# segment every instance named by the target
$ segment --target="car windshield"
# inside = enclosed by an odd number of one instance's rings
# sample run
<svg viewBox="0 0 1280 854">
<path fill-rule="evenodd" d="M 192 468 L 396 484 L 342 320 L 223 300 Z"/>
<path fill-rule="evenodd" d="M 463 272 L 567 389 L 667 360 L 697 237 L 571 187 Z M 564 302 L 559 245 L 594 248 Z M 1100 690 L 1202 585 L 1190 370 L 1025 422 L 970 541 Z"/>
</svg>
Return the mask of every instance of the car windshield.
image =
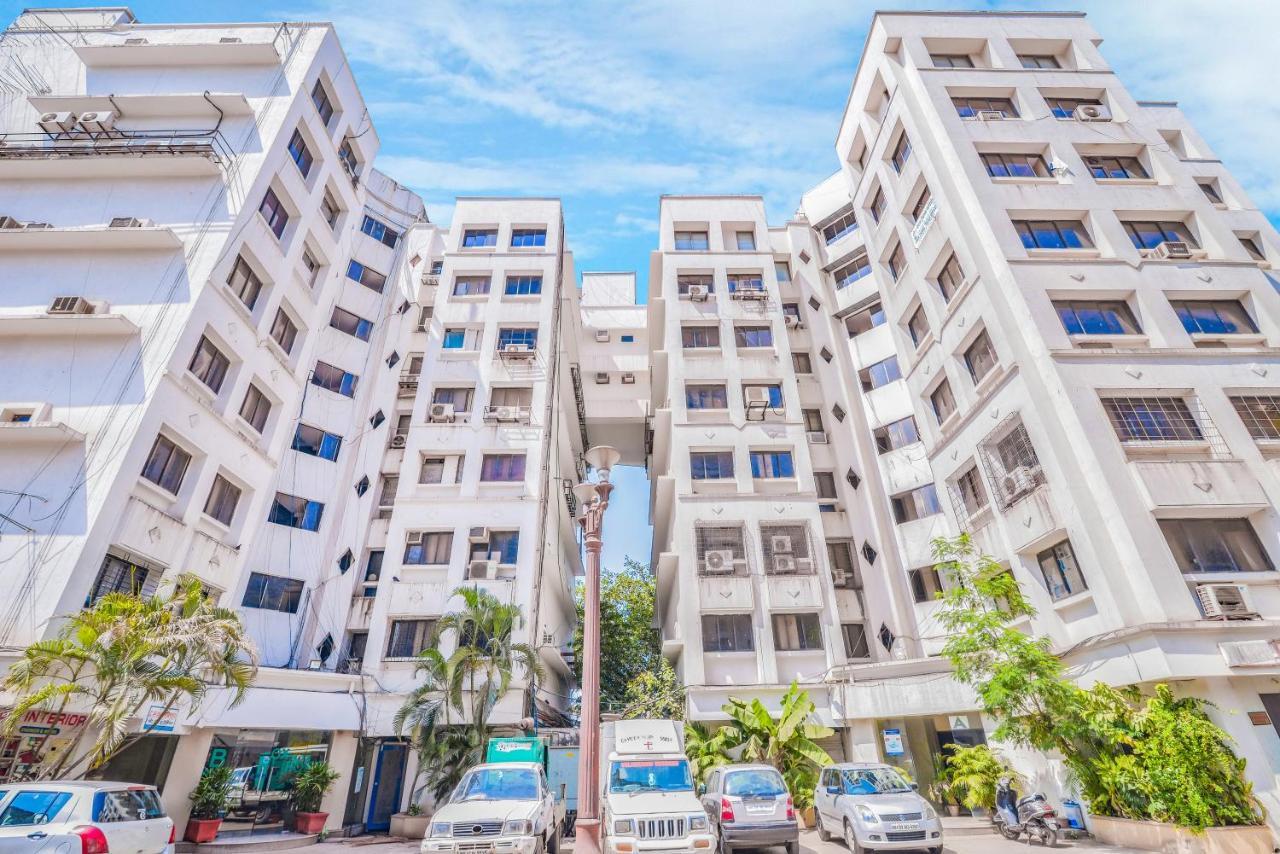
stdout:
<svg viewBox="0 0 1280 854">
<path fill-rule="evenodd" d="M 610 775 L 609 791 L 623 793 L 654 791 L 683 791 L 692 790 L 692 781 L 688 761 L 681 759 L 647 760 L 615 761 L 612 765 Z"/>
<path fill-rule="evenodd" d="M 787 791 L 783 778 L 774 770 L 754 770 L 731 772 L 725 778 L 725 794 L 749 798 L 754 797 L 773 797 L 785 795 Z"/>
<path fill-rule="evenodd" d="M 454 801 L 507 800 L 536 800 L 539 796 L 538 776 L 532 769 L 502 768 L 481 768 L 469 772 L 459 784 Z"/>
<path fill-rule="evenodd" d="M 911 791 L 911 787 L 897 770 L 887 767 L 877 768 L 849 769 L 842 772 L 843 787 L 846 794 L 863 795 L 898 793 Z"/>
</svg>

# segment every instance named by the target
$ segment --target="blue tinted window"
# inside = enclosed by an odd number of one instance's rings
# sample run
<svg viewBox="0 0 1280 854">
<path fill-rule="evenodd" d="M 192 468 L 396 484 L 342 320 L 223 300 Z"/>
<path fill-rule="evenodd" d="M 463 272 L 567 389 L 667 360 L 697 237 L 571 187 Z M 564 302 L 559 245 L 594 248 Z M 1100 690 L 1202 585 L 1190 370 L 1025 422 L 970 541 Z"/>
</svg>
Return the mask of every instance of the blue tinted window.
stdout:
<svg viewBox="0 0 1280 854">
<path fill-rule="evenodd" d="M 466 335 L 464 329 L 449 329 L 444 331 L 442 347 L 445 349 L 464 349 Z"/>
<path fill-rule="evenodd" d="M 541 247 L 545 246 L 546 238 L 546 229 L 513 229 L 512 233 L 511 246 L 516 248 Z"/>
<path fill-rule="evenodd" d="M 496 246 L 497 231 L 492 229 L 471 229 L 465 231 L 463 237 L 463 247 L 487 247 Z"/>
<path fill-rule="evenodd" d="M 332 461 L 336 460 L 343 442 L 341 437 L 312 426 L 300 423 L 297 427 L 291 449 Z"/>
<path fill-rule="evenodd" d="M 400 233 L 384 223 L 366 214 L 362 223 L 362 232 L 390 247 L 395 248 L 400 238 Z"/>
<path fill-rule="evenodd" d="M 733 461 L 732 452 L 695 452 L 690 454 L 691 476 L 694 480 L 704 479 L 728 479 L 733 477 Z"/>
<path fill-rule="evenodd" d="M 539 295 L 542 290 L 542 277 L 534 275 L 507 276 L 504 291 L 505 295 Z"/>
<path fill-rule="evenodd" d="M 0 827 L 47 824 L 71 797 L 71 793 L 54 791 L 19 791 L 0 816 Z M 38 842 L 34 847 L 40 847 Z"/>
<path fill-rule="evenodd" d="M 621 335 L 620 338 L 621 343 L 634 343 L 634 335 Z"/>
<path fill-rule="evenodd" d="M 753 478 L 787 478 L 795 476 L 792 456 L 790 452 L 783 451 L 779 452 L 751 452 L 751 468 Z"/>
<path fill-rule="evenodd" d="M 518 555 L 519 531 L 507 531 L 505 532 L 491 532 L 488 547 L 489 553 L 499 553 L 498 562 L 505 564 L 516 564 Z"/>
<path fill-rule="evenodd" d="M 537 345 L 537 328 L 506 328 L 499 330 L 498 347 L 502 349 L 511 344 L 522 344 L 532 348 Z"/>
</svg>

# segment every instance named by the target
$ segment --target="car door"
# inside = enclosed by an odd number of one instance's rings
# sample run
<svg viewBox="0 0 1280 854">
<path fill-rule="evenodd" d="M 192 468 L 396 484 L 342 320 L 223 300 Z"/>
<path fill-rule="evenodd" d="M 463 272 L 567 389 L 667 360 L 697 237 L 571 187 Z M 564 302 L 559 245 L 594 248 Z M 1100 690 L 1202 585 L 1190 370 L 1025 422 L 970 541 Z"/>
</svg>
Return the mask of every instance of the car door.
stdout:
<svg viewBox="0 0 1280 854">
<path fill-rule="evenodd" d="M 79 850 L 79 840 L 70 832 L 72 824 L 66 820 L 75 806 L 76 795 L 71 791 L 43 789 L 24 789 L 19 785 L 4 792 L 0 800 L 0 854 L 38 854 L 55 851 L 65 844 L 70 850 Z"/>
<path fill-rule="evenodd" d="M 826 827 L 839 827 L 842 820 L 837 811 L 838 796 L 828 792 L 828 788 L 839 785 L 839 773 L 837 769 L 828 768 L 824 770 L 820 777 L 818 786 L 815 792 L 815 806 L 826 823 Z"/>
<path fill-rule="evenodd" d="M 111 854 L 161 854 L 167 847 L 173 825 L 172 820 L 166 816 L 155 789 L 147 786 L 132 786 L 118 789 L 98 790 L 94 800 L 94 821 L 103 831 L 107 838 Z"/>
</svg>

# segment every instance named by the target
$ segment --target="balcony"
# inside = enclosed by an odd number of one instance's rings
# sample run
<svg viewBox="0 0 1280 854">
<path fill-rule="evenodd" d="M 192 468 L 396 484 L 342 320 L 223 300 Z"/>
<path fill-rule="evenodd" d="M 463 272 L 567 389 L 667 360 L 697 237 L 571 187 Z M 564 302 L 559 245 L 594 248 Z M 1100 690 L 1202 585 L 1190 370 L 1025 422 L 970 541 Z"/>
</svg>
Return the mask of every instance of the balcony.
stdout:
<svg viewBox="0 0 1280 854">
<path fill-rule="evenodd" d="M 186 538 L 187 528 L 182 521 L 136 496 L 132 496 L 128 500 L 113 541 L 121 547 L 147 557 L 167 566 L 178 566 L 185 563 L 186 555 L 182 548 Z"/>
<path fill-rule="evenodd" d="M 1156 515 L 1182 515 L 1184 511 L 1217 512 L 1227 516 L 1240 516 L 1266 508 L 1269 504 L 1261 486 L 1244 461 L 1231 459 L 1194 461 L 1174 460 L 1132 460 L 1128 464 L 1146 495 L 1148 506 Z"/>
<path fill-rule="evenodd" d="M 108 132 L 52 135 L 44 133 L 0 134 L 0 178 L 19 179 L 58 178 L 113 178 L 133 176 L 211 176 L 219 174 L 219 166 L 233 159 L 234 152 L 219 131 L 161 130 L 113 131 Z"/>
<path fill-rule="evenodd" d="M 240 558 L 240 552 L 238 548 L 229 545 L 201 531 L 196 531 L 191 546 L 190 557 L 184 567 L 212 586 L 224 591 L 232 589 L 237 581 Z"/>
</svg>

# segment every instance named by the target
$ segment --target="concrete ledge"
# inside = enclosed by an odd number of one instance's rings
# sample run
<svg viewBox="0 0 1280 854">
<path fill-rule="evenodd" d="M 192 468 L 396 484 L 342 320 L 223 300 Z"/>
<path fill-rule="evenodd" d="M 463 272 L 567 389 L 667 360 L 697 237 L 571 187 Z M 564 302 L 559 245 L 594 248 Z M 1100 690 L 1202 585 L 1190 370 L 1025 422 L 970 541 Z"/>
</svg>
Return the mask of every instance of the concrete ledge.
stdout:
<svg viewBox="0 0 1280 854">
<path fill-rule="evenodd" d="M 282 851 L 314 845 L 319 841 L 317 834 L 280 833 L 234 836 L 204 844 L 178 843 L 176 847 L 177 854 L 227 854 L 232 851 L 241 854 L 258 854 L 262 852 Z"/>
<path fill-rule="evenodd" d="M 1129 847 L 1144 851 L 1173 852 L 1180 854 L 1271 854 L 1275 847 L 1275 838 L 1268 826 L 1210 827 L 1202 835 L 1170 824 L 1091 815 L 1089 820 L 1096 838 L 1101 842 Z"/>
</svg>

